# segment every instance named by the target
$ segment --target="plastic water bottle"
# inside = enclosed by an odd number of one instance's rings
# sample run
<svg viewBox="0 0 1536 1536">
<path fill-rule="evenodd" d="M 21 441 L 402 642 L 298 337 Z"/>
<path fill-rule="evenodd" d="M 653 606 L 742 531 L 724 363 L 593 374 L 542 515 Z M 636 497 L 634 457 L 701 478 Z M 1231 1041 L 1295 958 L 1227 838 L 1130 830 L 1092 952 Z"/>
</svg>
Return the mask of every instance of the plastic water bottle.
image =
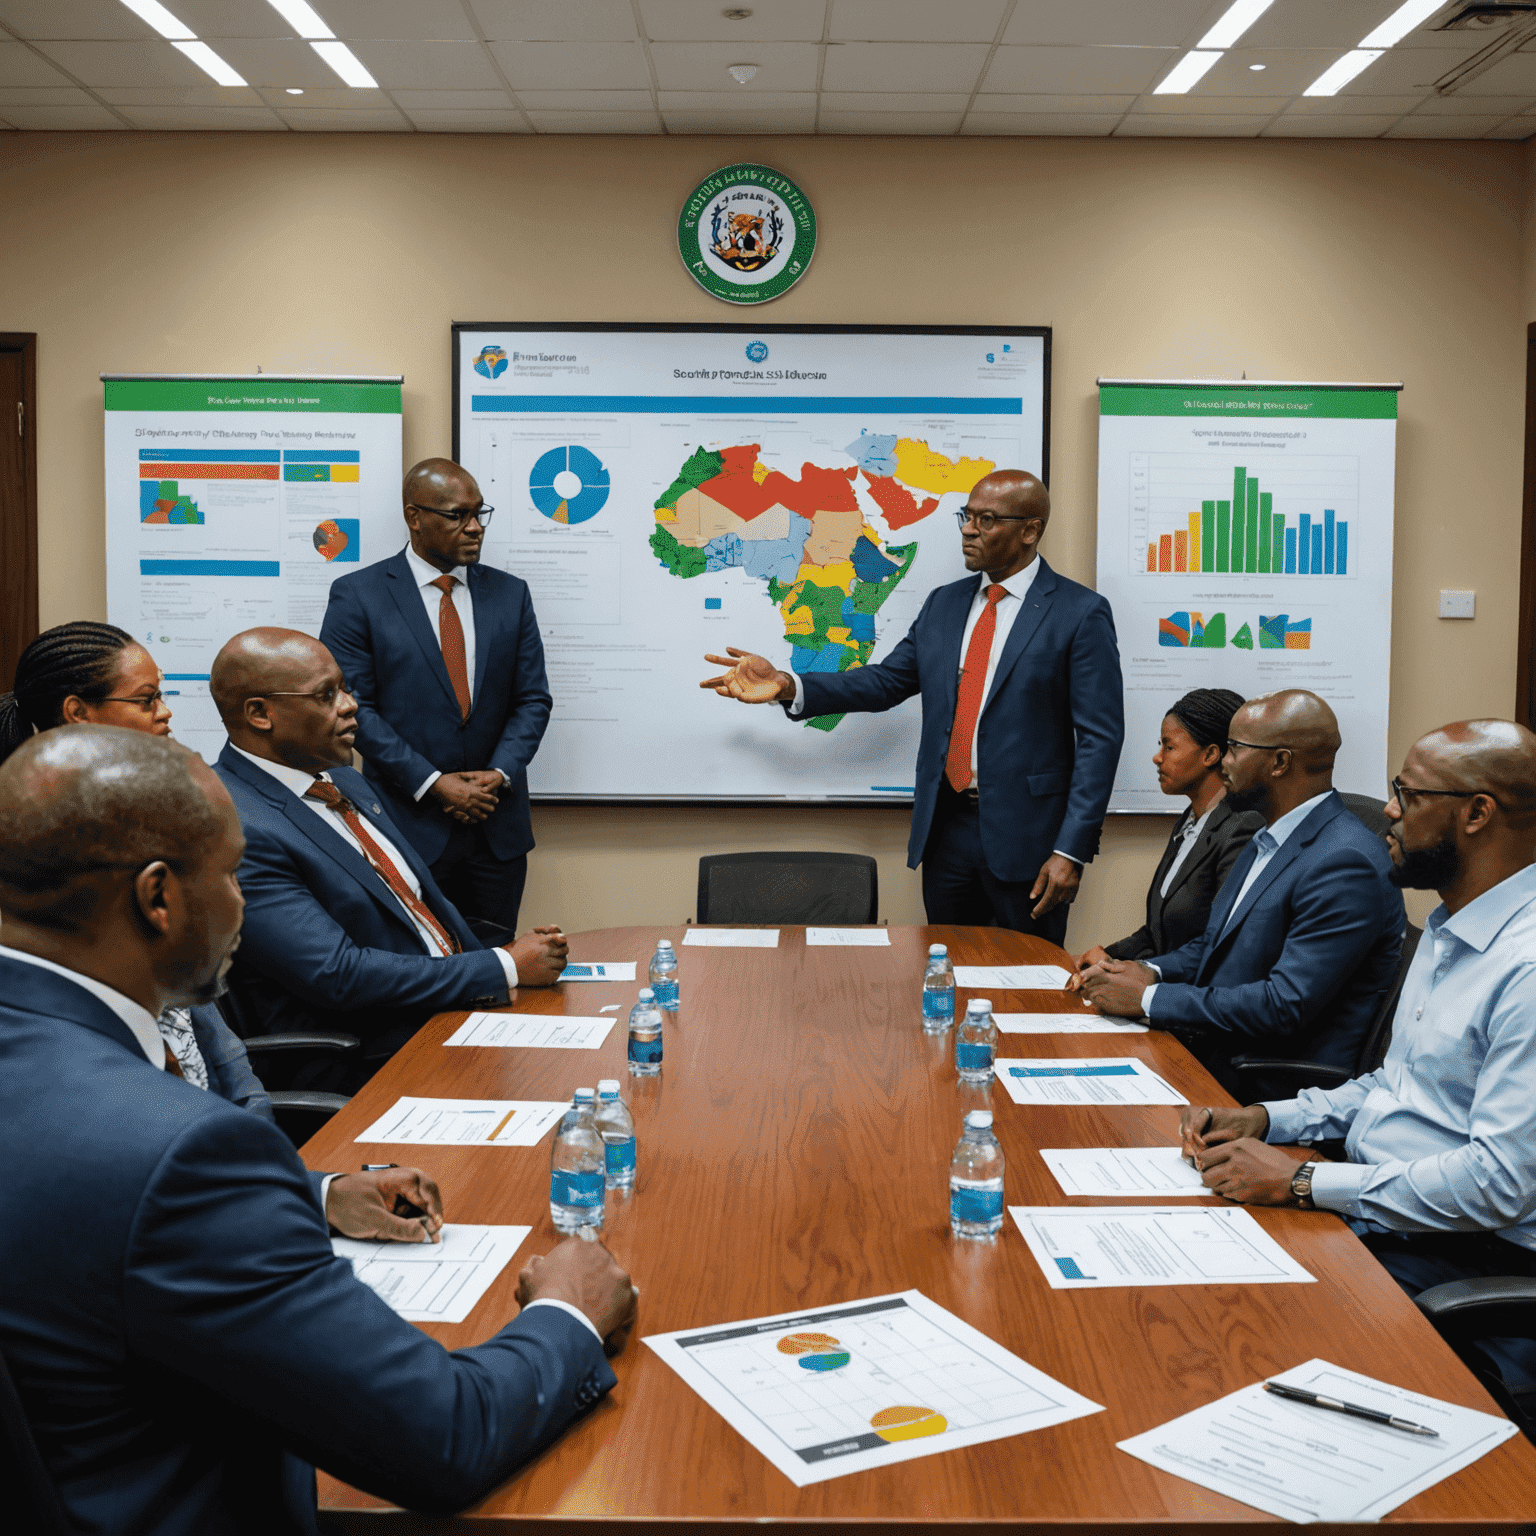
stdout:
<svg viewBox="0 0 1536 1536">
<path fill-rule="evenodd" d="M 966 1114 L 962 1136 L 954 1149 L 950 1171 L 950 1198 L 951 1230 L 956 1238 L 991 1241 L 1002 1227 L 1004 1202 L 1004 1154 L 992 1128 L 992 1112 L 977 1110 Z"/>
<path fill-rule="evenodd" d="M 594 1122 L 605 1146 L 606 1188 L 627 1191 L 633 1188 L 636 1174 L 636 1138 L 633 1118 L 620 1097 L 620 1084 L 618 1080 L 608 1079 L 598 1082 L 598 1105 Z"/>
<path fill-rule="evenodd" d="M 658 1007 L 668 1014 L 676 1014 L 679 1008 L 680 994 L 677 959 L 671 940 L 661 938 L 650 963 L 649 972 L 650 987 Z"/>
<path fill-rule="evenodd" d="M 595 1096 L 591 1088 L 576 1089 L 572 1108 L 563 1118 L 554 1138 L 551 1161 L 550 1211 L 555 1226 L 563 1233 L 575 1233 L 585 1228 L 600 1229 L 604 1222 L 605 1146 L 594 1120 Z"/>
<path fill-rule="evenodd" d="M 973 998 L 968 1004 L 966 1014 L 956 1034 L 956 1065 L 960 1081 L 971 1084 L 989 1083 L 994 1075 L 994 1063 L 998 1032 L 992 1013 L 990 1000 Z"/>
<path fill-rule="evenodd" d="M 631 1076 L 657 1076 L 661 1070 L 663 1055 L 663 1034 L 664 1014 L 656 1002 L 652 988 L 642 988 L 629 1016 L 628 1067 Z"/>
<path fill-rule="evenodd" d="M 929 950 L 929 959 L 923 982 L 922 1011 L 922 1026 L 925 1033 L 940 1034 L 952 1027 L 954 1020 L 955 982 L 953 969 L 947 954 L 947 946 L 933 943 Z"/>
</svg>

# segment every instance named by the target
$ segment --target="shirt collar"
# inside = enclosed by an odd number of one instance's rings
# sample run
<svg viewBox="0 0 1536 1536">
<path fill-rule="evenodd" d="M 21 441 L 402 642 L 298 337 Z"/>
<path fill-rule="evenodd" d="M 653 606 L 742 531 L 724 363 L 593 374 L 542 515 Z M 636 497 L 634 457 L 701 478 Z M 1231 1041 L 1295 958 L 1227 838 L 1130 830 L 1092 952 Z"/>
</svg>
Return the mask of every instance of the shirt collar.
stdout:
<svg viewBox="0 0 1536 1536">
<path fill-rule="evenodd" d="M 74 983 L 94 996 L 112 1011 L 128 1028 L 152 1065 L 160 1070 L 164 1069 L 165 1046 L 154 1016 L 133 1000 L 103 982 L 43 958 L 0 945 L 0 955 L 10 960 L 35 966 L 52 972 Z"/>
<path fill-rule="evenodd" d="M 296 769 L 284 764 L 256 756 L 240 748 L 231 741 L 230 746 L 245 759 L 300 797 L 304 797 L 308 789 L 318 778 L 328 780 L 328 775 L 316 775 L 305 770 Z"/>
<path fill-rule="evenodd" d="M 1300 826 L 1316 807 L 1322 803 L 1332 791 L 1331 789 L 1309 799 L 1285 814 L 1265 830 L 1274 842 L 1278 850 Z"/>
<path fill-rule="evenodd" d="M 1486 951 L 1507 923 L 1536 899 L 1536 865 L 1530 865 L 1483 893 L 1453 915 L 1447 916 L 1443 903 L 1428 919 L 1428 926 L 1437 931 L 1442 927 L 1461 941 L 1480 952 Z"/>
<path fill-rule="evenodd" d="M 1023 599 L 1033 584 L 1039 572 L 1041 561 L 1038 554 L 1028 566 L 1006 578 L 1000 583 L 994 583 L 990 577 L 983 573 L 983 581 L 979 590 L 984 597 L 990 585 L 1002 585 L 1009 595 L 1017 599 Z"/>
<path fill-rule="evenodd" d="M 421 558 L 408 542 L 404 550 L 405 557 L 419 587 L 429 586 L 444 574 L 452 575 L 461 583 L 467 584 L 467 567 L 460 565 L 455 567 L 449 572 L 445 573 Z"/>
</svg>

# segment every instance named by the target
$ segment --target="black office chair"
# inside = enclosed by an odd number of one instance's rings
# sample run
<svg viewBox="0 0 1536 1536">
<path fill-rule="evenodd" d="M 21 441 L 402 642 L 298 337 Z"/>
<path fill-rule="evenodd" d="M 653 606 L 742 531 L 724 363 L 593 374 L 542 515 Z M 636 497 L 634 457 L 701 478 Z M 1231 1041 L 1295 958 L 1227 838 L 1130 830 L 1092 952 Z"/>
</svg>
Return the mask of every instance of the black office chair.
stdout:
<svg viewBox="0 0 1536 1536">
<path fill-rule="evenodd" d="M 75 1528 L 69 1520 L 35 1442 L 16 1388 L 4 1359 L 0 1355 L 0 1480 L 9 1495 L 19 1500 L 19 1508 L 13 1508 L 13 1516 L 21 1523 L 11 1528 L 35 1536 L 75 1536 Z"/>
<path fill-rule="evenodd" d="M 863 855 L 821 852 L 759 852 L 700 857 L 696 920 L 701 924 L 775 924 L 843 926 L 877 922 L 878 878 L 876 859 Z"/>
<path fill-rule="evenodd" d="M 1383 797 L 1364 795 L 1340 791 L 1340 797 L 1351 812 L 1376 836 L 1384 839 L 1391 825 L 1386 816 L 1383 807 L 1385 803 Z"/>
<path fill-rule="evenodd" d="M 1536 1394 L 1512 1394 L 1489 1359 L 1476 1344 L 1478 1339 L 1505 1338 L 1536 1340 L 1536 1277 L 1485 1277 L 1445 1283 L 1422 1291 L 1415 1299 L 1420 1310 L 1526 1436 L 1536 1442 Z"/>
</svg>

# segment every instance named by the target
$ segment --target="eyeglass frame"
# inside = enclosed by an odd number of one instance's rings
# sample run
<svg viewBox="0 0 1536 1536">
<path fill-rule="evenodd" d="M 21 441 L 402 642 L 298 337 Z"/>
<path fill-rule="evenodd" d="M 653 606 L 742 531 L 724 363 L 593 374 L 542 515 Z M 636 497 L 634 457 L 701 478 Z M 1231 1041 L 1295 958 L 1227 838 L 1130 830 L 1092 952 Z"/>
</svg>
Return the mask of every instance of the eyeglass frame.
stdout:
<svg viewBox="0 0 1536 1536">
<path fill-rule="evenodd" d="M 135 705 L 149 713 L 158 704 L 162 702 L 165 696 L 162 690 L 157 689 L 149 695 L 133 696 L 105 696 L 95 700 L 85 700 L 91 703 L 121 702 Z"/>
<path fill-rule="evenodd" d="M 308 691 L 271 691 L 247 696 L 245 701 L 255 698 L 267 699 L 273 697 L 294 697 L 314 700 L 326 708 L 333 707 L 339 695 L 344 694 L 356 701 L 357 696 L 344 679 L 337 685 L 328 684 L 319 689 Z M 331 695 L 328 701 L 324 696 L 328 691 Z"/>
<path fill-rule="evenodd" d="M 1403 797 L 1404 791 L 1409 796 L 1422 796 L 1464 798 L 1472 798 L 1485 795 L 1497 805 L 1501 803 L 1492 792 L 1485 790 L 1463 791 L 1450 790 L 1422 789 L 1402 784 L 1400 777 L 1395 777 L 1389 780 L 1391 799 L 1396 800 L 1401 808 L 1405 804 Z"/>
<path fill-rule="evenodd" d="M 430 512 L 441 517 L 457 528 L 463 528 L 470 520 L 478 520 L 483 528 L 487 527 L 490 519 L 496 509 L 492 506 L 484 504 L 472 510 L 447 510 L 416 503 L 406 503 L 407 507 L 420 511 Z"/>
<path fill-rule="evenodd" d="M 1228 737 L 1224 746 L 1229 750 L 1235 747 L 1240 747 L 1255 750 L 1275 751 L 1282 750 L 1295 750 L 1287 744 L 1257 744 Z"/>
<path fill-rule="evenodd" d="M 1031 522 L 1040 520 L 1038 516 L 1025 516 L 997 514 L 989 512 L 973 513 L 967 508 L 962 507 L 954 510 L 958 525 L 962 530 L 969 524 L 973 523 L 980 532 L 990 532 L 998 523 L 1008 521 Z M 981 518 L 987 518 L 991 521 L 983 526 Z"/>
</svg>

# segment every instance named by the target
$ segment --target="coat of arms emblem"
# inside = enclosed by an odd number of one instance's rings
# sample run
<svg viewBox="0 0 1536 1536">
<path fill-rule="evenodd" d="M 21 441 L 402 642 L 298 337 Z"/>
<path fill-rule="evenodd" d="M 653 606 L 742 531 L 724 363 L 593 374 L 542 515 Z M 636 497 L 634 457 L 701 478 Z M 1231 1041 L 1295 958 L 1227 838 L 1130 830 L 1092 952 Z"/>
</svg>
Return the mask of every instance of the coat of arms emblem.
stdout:
<svg viewBox="0 0 1536 1536">
<path fill-rule="evenodd" d="M 803 276 L 816 246 L 816 220 L 809 201 L 794 183 L 779 172 L 760 165 L 742 164 L 723 168 L 701 182 L 687 198 L 679 224 L 679 250 L 691 275 L 714 296 L 735 304 L 757 304 L 779 296 Z"/>
</svg>

